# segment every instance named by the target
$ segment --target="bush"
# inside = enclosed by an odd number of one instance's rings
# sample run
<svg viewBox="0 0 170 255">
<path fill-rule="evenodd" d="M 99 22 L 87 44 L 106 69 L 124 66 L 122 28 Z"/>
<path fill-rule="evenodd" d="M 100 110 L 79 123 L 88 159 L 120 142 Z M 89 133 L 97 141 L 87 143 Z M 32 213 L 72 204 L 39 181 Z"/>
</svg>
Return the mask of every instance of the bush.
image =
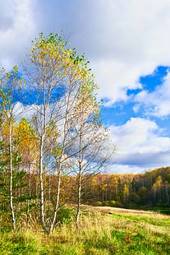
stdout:
<svg viewBox="0 0 170 255">
<path fill-rule="evenodd" d="M 102 202 L 100 201 L 96 201 L 95 205 L 98 206 L 102 206 Z"/>
<path fill-rule="evenodd" d="M 73 218 L 74 214 L 74 213 L 73 209 L 69 208 L 61 207 L 58 212 L 57 218 L 57 222 L 61 223 L 62 224 L 67 224 L 71 222 Z"/>
<path fill-rule="evenodd" d="M 104 206 L 119 207 L 123 207 L 123 204 L 121 202 L 113 200 L 109 201 L 96 201 L 95 206 Z"/>
<path fill-rule="evenodd" d="M 122 203 L 118 201 L 115 201 L 115 207 L 123 208 L 124 207 Z"/>
<path fill-rule="evenodd" d="M 117 202 L 115 200 L 111 200 L 113 201 L 110 201 L 109 205 L 112 207 L 116 207 Z"/>
<path fill-rule="evenodd" d="M 104 206 L 110 206 L 110 201 L 103 201 L 102 204 Z"/>
</svg>

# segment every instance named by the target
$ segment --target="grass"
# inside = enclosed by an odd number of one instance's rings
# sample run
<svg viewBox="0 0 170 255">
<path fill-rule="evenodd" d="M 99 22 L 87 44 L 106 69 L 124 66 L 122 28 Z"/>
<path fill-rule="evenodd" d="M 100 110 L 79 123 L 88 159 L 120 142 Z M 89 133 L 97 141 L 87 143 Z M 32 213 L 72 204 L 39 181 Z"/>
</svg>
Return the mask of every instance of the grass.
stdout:
<svg viewBox="0 0 170 255">
<path fill-rule="evenodd" d="M 39 231 L 34 229 L 27 231 L 24 228 L 15 233 L 11 232 L 5 232 L 0 234 L 0 255 L 21 255 L 39 254 L 43 255 L 47 254 L 62 255 L 109 255 L 114 254 L 121 255 L 125 254 L 132 255 L 161 255 L 170 254 L 170 217 L 158 214 L 142 214 L 142 215 L 134 213 L 114 213 L 112 214 L 102 213 L 95 211 L 86 210 L 82 216 L 80 228 L 76 229 L 74 223 L 64 224 L 59 228 L 49 237 Z"/>
</svg>

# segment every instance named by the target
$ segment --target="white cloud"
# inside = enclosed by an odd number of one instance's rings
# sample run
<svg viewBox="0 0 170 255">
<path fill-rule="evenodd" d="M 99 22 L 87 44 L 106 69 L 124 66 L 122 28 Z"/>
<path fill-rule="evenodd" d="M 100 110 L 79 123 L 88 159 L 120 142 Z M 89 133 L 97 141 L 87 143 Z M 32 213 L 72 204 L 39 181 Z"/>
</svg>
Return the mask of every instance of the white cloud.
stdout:
<svg viewBox="0 0 170 255">
<path fill-rule="evenodd" d="M 127 100 L 126 94 L 127 88 L 133 88 L 138 87 L 138 80 L 139 76 L 152 72 L 157 65 L 170 65 L 170 55 L 169 50 L 170 36 L 167 32 L 170 25 L 170 15 L 169 17 L 170 4 L 169 0 L 148 0 L 138 1 L 130 0 L 126 1 L 120 0 L 84 0 L 82 1 L 72 1 L 72 4 L 64 5 L 60 6 L 60 16 L 56 18 L 56 23 L 59 22 L 58 28 L 62 29 L 72 42 L 81 52 L 85 52 L 90 58 L 95 72 L 97 80 L 100 86 L 100 95 L 108 98 L 113 102 L 117 100 Z M 49 25 L 52 26 L 49 19 Z"/>
<path fill-rule="evenodd" d="M 4 67 L 9 68 L 13 65 L 18 64 L 17 61 L 21 62 L 25 53 L 31 42 L 33 35 L 35 32 L 36 25 L 35 21 L 33 17 L 32 2 L 31 0 L 8 0 L 6 1 L 0 0 L 0 24 L 1 22 L 0 29 L 0 56 L 1 56 L 0 60 L 0 64 L 6 66 Z"/>
<path fill-rule="evenodd" d="M 127 100 L 126 92 L 128 88 L 134 88 L 139 86 L 138 81 L 140 76 L 150 73 L 159 65 L 170 65 L 170 54 L 169 50 L 170 36 L 167 32 L 170 25 L 170 18 L 169 14 L 170 8 L 170 2 L 166 0 L 160 1 L 154 1 L 150 0 L 138 1 L 130 0 L 125 2 L 120 0 L 116 1 L 103 1 L 99 1 L 100 11 L 97 15 L 98 17 L 95 22 L 99 23 L 97 24 L 99 34 L 98 36 L 94 35 L 96 47 L 95 53 L 98 57 L 93 64 L 96 71 L 96 76 L 101 88 L 100 92 L 102 96 L 107 97 L 112 101 L 112 103 L 118 100 Z M 100 55 L 99 52 L 103 52 L 103 49 L 106 49 L 106 54 L 104 53 Z M 93 22 L 91 23 L 93 27 Z"/>
<path fill-rule="evenodd" d="M 1 38 L 0 45 L 1 63 L 9 65 L 24 56 L 24 49 L 26 49 L 36 33 L 43 32 L 59 32 L 63 31 L 66 39 L 71 42 L 72 46 L 77 48 L 80 52 L 84 52 L 91 61 L 91 64 L 96 74 L 96 78 L 99 84 L 101 97 L 106 97 L 110 99 L 112 103 L 118 100 L 127 100 L 126 92 L 128 88 L 134 88 L 139 86 L 138 81 L 139 76 L 150 73 L 159 65 L 170 65 L 170 53 L 169 49 L 170 41 L 170 35 L 169 31 L 170 23 L 170 0 L 146 0 L 140 1 L 130 0 L 126 1 L 122 0 L 74 0 L 70 1 L 58 0 L 53 0 L 49 1 L 43 0 L 8 0 L 6 1 L 0 0 L 1 8 L 1 12 L 3 12 L 0 29 L 0 34 Z"/>
<path fill-rule="evenodd" d="M 132 173 L 134 174 L 141 173 L 145 171 L 143 167 L 135 166 L 136 165 L 132 166 L 131 166 L 124 164 L 110 164 L 112 165 L 107 165 L 104 170 L 106 170 L 103 172 L 109 173 L 128 174 L 132 174 Z"/>
<path fill-rule="evenodd" d="M 105 106 L 109 106 L 113 104 L 114 102 L 119 101 L 125 101 L 129 98 L 128 97 L 126 93 L 128 88 L 129 89 L 141 88 L 141 86 L 138 82 L 138 78 L 142 72 L 142 70 L 138 71 L 136 67 L 132 66 L 127 73 L 127 69 L 126 71 L 127 65 L 124 63 L 116 63 L 112 61 L 108 60 L 109 61 L 103 60 L 99 60 L 93 64 L 93 68 L 96 73 L 96 78 L 99 84 L 100 84 L 100 88 L 99 93 L 101 97 L 105 97 L 109 100 L 108 101 L 105 105 Z M 137 73 L 135 78 L 134 73 Z"/>
<path fill-rule="evenodd" d="M 144 90 L 135 96 L 135 100 L 137 103 L 134 110 L 137 111 L 142 107 L 146 108 L 148 114 L 155 116 L 160 117 L 170 116 L 170 72 L 166 77 L 162 85 L 157 87 L 153 92 L 149 92 L 145 90 Z"/>
<path fill-rule="evenodd" d="M 23 118 L 27 118 L 25 119 L 31 120 L 32 116 L 36 113 L 36 109 L 39 107 L 36 105 L 24 105 L 20 102 L 17 102 L 14 107 L 14 113 L 16 120 L 20 121 Z"/>
<path fill-rule="evenodd" d="M 113 155 L 112 162 L 114 167 L 114 164 L 122 166 L 123 165 L 130 167 L 133 169 L 146 169 L 149 167 L 155 167 L 164 165 L 168 165 L 170 162 L 170 138 L 165 136 L 164 135 L 162 130 L 160 130 L 156 123 L 150 120 L 142 118 L 131 118 L 128 122 L 121 126 L 111 126 L 110 129 L 112 134 L 112 138 L 114 142 L 117 146 L 117 151 L 115 155 Z"/>
</svg>

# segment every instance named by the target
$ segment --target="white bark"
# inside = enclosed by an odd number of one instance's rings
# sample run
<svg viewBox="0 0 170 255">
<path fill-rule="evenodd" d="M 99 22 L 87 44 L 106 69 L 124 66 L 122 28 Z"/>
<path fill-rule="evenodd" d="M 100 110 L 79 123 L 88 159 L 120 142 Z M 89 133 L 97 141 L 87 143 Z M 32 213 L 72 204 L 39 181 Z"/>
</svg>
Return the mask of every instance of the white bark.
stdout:
<svg viewBox="0 0 170 255">
<path fill-rule="evenodd" d="M 39 173 L 40 189 L 40 212 L 41 222 L 44 229 L 45 230 L 46 230 L 45 221 L 45 214 L 44 197 L 44 191 L 43 174 L 43 153 L 44 139 L 44 135 L 42 135 L 40 141 L 40 150 L 39 167 Z"/>
<path fill-rule="evenodd" d="M 59 209 L 60 196 L 61 188 L 61 170 L 58 171 L 58 177 L 57 175 L 58 181 L 57 185 L 56 198 L 56 203 L 54 213 L 52 222 L 49 230 L 49 234 L 51 234 L 53 232 L 56 222 L 58 209 Z"/>
<path fill-rule="evenodd" d="M 10 193 L 10 206 L 12 221 L 13 228 L 15 231 L 16 227 L 16 221 L 14 208 L 13 201 L 13 156 L 12 139 L 12 127 L 11 120 L 9 120 L 9 154 L 10 160 L 9 164 L 10 176 L 10 185 L 9 189 Z"/>
</svg>

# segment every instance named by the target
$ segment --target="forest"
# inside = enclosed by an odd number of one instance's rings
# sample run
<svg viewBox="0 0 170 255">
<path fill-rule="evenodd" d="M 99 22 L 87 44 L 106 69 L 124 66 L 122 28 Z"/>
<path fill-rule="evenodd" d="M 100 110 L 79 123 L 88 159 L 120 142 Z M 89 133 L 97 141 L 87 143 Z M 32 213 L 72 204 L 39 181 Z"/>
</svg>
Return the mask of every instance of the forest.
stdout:
<svg viewBox="0 0 170 255">
<path fill-rule="evenodd" d="M 90 201 L 96 205 L 102 205 L 107 206 L 131 208 L 151 209 L 159 210 L 165 213 L 170 213 L 170 167 L 165 167 L 145 172 L 144 174 L 100 174 L 92 178 L 85 186 L 85 190 L 83 198 L 87 201 Z"/>
</svg>

